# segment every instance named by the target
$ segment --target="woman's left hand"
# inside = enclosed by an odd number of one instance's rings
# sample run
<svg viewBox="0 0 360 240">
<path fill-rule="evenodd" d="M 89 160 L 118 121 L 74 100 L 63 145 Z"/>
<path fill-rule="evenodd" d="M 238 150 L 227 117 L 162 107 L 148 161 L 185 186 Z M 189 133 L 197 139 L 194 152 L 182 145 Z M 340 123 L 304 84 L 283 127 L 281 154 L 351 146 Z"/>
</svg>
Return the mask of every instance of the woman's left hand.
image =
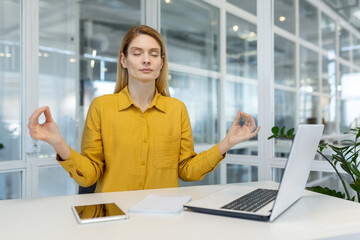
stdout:
<svg viewBox="0 0 360 240">
<path fill-rule="evenodd" d="M 260 126 L 256 127 L 255 121 L 253 117 L 249 114 L 239 111 L 238 111 L 237 115 L 231 126 L 228 131 L 227 135 L 226 136 L 219 144 L 219 149 L 221 154 L 223 154 L 229 150 L 234 146 L 237 144 L 245 141 L 256 136 L 258 133 L 261 127 Z M 239 124 L 242 116 L 245 120 L 245 122 L 242 127 Z"/>
</svg>

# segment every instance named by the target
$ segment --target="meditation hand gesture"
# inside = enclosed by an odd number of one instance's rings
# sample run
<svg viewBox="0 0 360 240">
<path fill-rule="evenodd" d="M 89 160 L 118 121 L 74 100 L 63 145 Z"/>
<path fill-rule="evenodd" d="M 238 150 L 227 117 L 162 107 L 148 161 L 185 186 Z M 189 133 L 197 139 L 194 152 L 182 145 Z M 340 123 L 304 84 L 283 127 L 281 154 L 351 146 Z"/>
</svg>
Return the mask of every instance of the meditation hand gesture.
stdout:
<svg viewBox="0 0 360 240">
<path fill-rule="evenodd" d="M 36 109 L 29 119 L 28 125 L 30 136 L 34 139 L 38 139 L 44 141 L 49 144 L 53 146 L 56 152 L 58 152 L 62 159 L 66 160 L 70 153 L 70 150 L 64 139 L 62 137 L 58 127 L 51 115 L 49 107 L 46 106 Z M 40 124 L 38 120 L 42 113 L 44 113 L 46 119 L 44 123 Z"/>
<path fill-rule="evenodd" d="M 228 131 L 227 135 L 226 136 L 219 144 L 219 149 L 222 154 L 223 154 L 237 144 L 247 140 L 256 136 L 258 133 L 261 127 L 260 126 L 256 127 L 255 121 L 253 117 L 249 114 L 242 112 L 238 111 L 237 115 L 231 126 Z M 244 126 L 240 126 L 239 123 L 241 119 L 242 116 L 245 120 Z"/>
</svg>

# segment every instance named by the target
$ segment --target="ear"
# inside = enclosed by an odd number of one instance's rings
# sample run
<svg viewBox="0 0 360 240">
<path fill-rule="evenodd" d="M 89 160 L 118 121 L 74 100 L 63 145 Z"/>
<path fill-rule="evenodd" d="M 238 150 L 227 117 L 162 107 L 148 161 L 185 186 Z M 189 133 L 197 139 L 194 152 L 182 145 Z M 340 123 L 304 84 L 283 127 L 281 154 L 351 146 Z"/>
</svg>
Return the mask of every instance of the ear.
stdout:
<svg viewBox="0 0 360 240">
<path fill-rule="evenodd" d="M 123 68 L 127 68 L 126 56 L 122 53 L 120 55 L 120 62 Z"/>
<path fill-rule="evenodd" d="M 161 69 L 162 69 L 164 61 L 164 56 L 162 56 L 161 59 Z"/>
</svg>

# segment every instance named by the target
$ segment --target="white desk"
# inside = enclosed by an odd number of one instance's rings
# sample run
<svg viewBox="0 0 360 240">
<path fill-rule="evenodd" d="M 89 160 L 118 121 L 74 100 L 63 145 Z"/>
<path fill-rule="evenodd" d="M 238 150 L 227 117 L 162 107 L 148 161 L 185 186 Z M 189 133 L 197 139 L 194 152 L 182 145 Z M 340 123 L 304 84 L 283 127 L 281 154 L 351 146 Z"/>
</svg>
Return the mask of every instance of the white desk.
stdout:
<svg viewBox="0 0 360 240">
<path fill-rule="evenodd" d="M 301 199 L 272 223 L 261 222 L 197 213 L 186 210 L 179 215 L 165 216 L 130 214 L 130 219 L 123 221 L 118 221 L 78 225 L 71 209 L 71 205 L 107 202 L 115 202 L 125 211 L 151 193 L 169 195 L 192 195 L 193 200 L 222 189 L 227 185 L 213 185 L 211 186 L 204 186 L 151 190 L 80 195 L 58 197 L 28 200 L 6 200 L 0 201 L 0 239 L 45 239 L 49 240 L 58 239 L 68 240 L 73 239 L 95 239 L 99 240 L 112 239 L 165 239 L 169 240 L 178 239 L 184 240 L 195 239 L 214 239 L 218 240 L 237 239 L 340 239 L 360 239 L 360 204 L 306 191 Z M 255 185 L 263 187 L 274 186 L 274 182 L 261 182 L 259 183 L 247 183 L 243 185 Z"/>
</svg>

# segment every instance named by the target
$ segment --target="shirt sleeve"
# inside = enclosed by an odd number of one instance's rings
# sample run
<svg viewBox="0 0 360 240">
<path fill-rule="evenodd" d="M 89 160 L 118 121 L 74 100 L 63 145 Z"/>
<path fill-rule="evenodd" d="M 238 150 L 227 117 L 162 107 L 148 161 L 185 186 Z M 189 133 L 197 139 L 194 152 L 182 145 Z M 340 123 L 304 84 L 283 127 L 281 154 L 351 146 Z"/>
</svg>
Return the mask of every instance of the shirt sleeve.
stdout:
<svg viewBox="0 0 360 240">
<path fill-rule="evenodd" d="M 102 176 L 104 167 L 104 155 L 103 151 L 102 138 L 100 129 L 101 123 L 100 111 L 97 100 L 96 98 L 90 105 L 85 124 L 82 137 L 81 146 L 81 154 L 80 154 L 71 148 L 70 157 L 64 161 L 62 161 L 58 154 L 57 159 L 60 164 L 79 185 L 85 187 L 93 185 Z"/>
<path fill-rule="evenodd" d="M 190 121 L 186 107 L 184 104 L 182 111 L 182 124 L 181 137 L 180 156 L 178 168 L 179 172 L 179 177 L 184 181 L 197 181 L 203 179 L 205 175 L 214 170 L 220 162 L 225 158 L 225 153 L 223 156 L 220 152 L 217 144 L 208 150 L 198 154 L 194 153 L 194 148 L 193 139 Z"/>
</svg>

